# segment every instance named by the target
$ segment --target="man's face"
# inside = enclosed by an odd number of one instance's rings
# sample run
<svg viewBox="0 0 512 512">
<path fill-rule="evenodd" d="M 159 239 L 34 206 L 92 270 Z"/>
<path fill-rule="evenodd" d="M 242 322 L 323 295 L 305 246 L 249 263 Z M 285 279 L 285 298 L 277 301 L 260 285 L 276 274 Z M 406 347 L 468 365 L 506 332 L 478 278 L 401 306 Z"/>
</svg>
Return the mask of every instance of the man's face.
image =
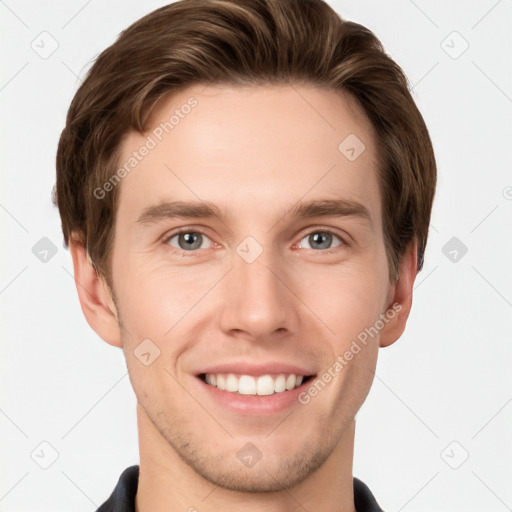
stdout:
<svg viewBox="0 0 512 512">
<path fill-rule="evenodd" d="M 130 133 L 123 143 L 120 167 L 151 139 L 156 143 L 121 182 L 112 261 L 112 279 L 126 358 L 134 391 L 147 419 L 144 436 L 152 436 L 162 450 L 175 451 L 187 464 L 209 481 L 231 489 L 268 491 L 289 487 L 304 480 L 333 455 L 340 446 L 371 386 L 380 336 L 370 337 L 362 349 L 315 395 L 304 401 L 304 395 L 315 380 L 305 376 L 321 377 L 388 308 L 393 297 L 383 239 L 381 203 L 377 178 L 375 145 L 370 126 L 355 102 L 344 94 L 324 91 L 312 86 L 259 86 L 250 88 L 206 87 L 202 85 L 186 89 L 165 100 L 152 115 L 151 127 L 145 135 Z M 344 200 L 361 206 L 344 215 L 329 215 L 297 216 L 295 210 L 306 202 Z M 152 208 L 173 202 L 215 205 L 223 216 L 172 217 L 170 207 Z M 247 394 L 219 389 L 204 381 L 204 373 L 213 374 L 216 384 L 234 386 L 238 381 Z M 282 392 L 283 380 L 293 387 L 293 374 L 303 375 L 302 385 Z M 362 147 L 353 137 L 339 149 L 339 144 L 353 133 L 366 147 L 355 160 Z M 172 129 L 161 129 L 178 108 L 180 114 L 172 120 Z M 198 102 L 191 108 L 182 108 L 192 96 Z M 265 395 L 254 395 L 253 385 L 260 388 Z"/>
</svg>

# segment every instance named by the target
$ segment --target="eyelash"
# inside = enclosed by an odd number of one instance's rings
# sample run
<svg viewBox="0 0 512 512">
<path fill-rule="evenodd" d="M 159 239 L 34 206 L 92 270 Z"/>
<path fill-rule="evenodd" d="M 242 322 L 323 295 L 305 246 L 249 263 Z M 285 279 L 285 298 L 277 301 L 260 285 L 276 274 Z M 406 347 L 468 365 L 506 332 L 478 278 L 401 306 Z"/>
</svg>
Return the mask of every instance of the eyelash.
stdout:
<svg viewBox="0 0 512 512">
<path fill-rule="evenodd" d="M 317 233 L 326 233 L 332 235 L 337 238 L 341 243 L 335 247 L 330 249 L 320 250 L 308 249 L 312 251 L 325 254 L 332 254 L 338 251 L 344 247 L 349 247 L 349 244 L 338 234 L 331 230 L 327 229 L 318 228 L 305 233 L 299 241 L 312 234 Z M 185 227 L 169 235 L 164 237 L 163 242 L 164 244 L 169 245 L 169 241 L 176 236 L 185 233 L 189 233 L 200 234 L 210 238 L 205 232 L 194 228 Z M 190 256 L 200 251 L 199 249 L 190 251 L 187 251 L 171 246 L 174 251 L 184 256 Z"/>
</svg>

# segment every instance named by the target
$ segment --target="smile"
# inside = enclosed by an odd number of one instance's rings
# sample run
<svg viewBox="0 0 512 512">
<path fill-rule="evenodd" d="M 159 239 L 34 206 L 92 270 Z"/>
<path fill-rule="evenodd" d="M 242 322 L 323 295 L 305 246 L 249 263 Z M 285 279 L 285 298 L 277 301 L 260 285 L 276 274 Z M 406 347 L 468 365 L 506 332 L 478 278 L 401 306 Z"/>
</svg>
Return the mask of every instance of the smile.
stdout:
<svg viewBox="0 0 512 512">
<path fill-rule="evenodd" d="M 281 393 L 295 389 L 313 377 L 309 376 L 293 374 L 278 374 L 274 375 L 268 374 L 257 376 L 232 374 L 234 373 L 222 374 L 206 373 L 199 376 L 204 382 L 223 391 L 245 395 L 252 395 L 267 396 L 276 393 Z"/>
</svg>

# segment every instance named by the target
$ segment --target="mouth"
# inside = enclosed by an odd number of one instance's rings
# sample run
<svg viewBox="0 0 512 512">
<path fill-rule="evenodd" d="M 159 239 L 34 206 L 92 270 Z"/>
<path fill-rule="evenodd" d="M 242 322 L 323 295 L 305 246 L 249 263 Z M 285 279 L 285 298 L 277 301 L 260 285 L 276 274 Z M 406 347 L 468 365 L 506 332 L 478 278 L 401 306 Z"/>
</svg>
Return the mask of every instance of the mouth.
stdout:
<svg viewBox="0 0 512 512">
<path fill-rule="evenodd" d="M 286 374 L 267 374 L 255 376 L 243 374 L 225 373 L 202 373 L 196 376 L 206 384 L 219 390 L 240 395 L 267 396 L 275 394 L 285 393 L 305 385 L 317 375 Z"/>
</svg>

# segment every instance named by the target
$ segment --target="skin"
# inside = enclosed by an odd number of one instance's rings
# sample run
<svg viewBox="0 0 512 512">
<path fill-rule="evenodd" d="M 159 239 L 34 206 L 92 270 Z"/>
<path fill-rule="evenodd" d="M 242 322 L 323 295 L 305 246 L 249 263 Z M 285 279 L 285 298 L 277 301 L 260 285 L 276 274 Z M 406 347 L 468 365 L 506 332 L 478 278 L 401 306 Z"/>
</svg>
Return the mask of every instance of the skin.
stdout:
<svg viewBox="0 0 512 512">
<path fill-rule="evenodd" d="M 348 95 L 303 84 L 238 87 L 196 85 L 166 98 L 152 114 L 151 127 L 146 134 L 130 132 L 123 143 L 120 165 L 145 142 L 147 135 L 193 95 L 199 103 L 121 182 L 112 261 L 112 291 L 93 269 L 80 243 L 70 244 L 81 307 L 90 325 L 108 343 L 123 349 L 137 401 L 140 459 L 140 477 L 135 507 L 138 512 L 181 510 L 238 510 L 293 511 L 297 510 L 354 511 L 352 472 L 355 418 L 372 384 L 379 347 L 389 346 L 401 336 L 409 314 L 416 271 L 416 243 L 411 243 L 401 262 L 399 280 L 395 285 L 389 279 L 382 227 L 382 210 L 376 171 L 376 150 L 371 125 L 355 101 Z M 308 366 L 320 374 L 350 347 L 351 342 L 396 303 L 402 308 L 307 406 L 298 403 L 283 412 L 258 417 L 236 414 L 207 397 L 194 374 L 202 365 L 234 361 L 279 361 Z M 213 202 L 227 214 L 225 218 L 164 219 L 145 225 L 136 222 L 143 208 L 169 200 Z M 286 214 L 300 200 L 344 198 L 362 203 L 370 212 L 371 222 L 353 216 L 298 219 Z M 349 161 L 337 148 L 348 134 L 356 134 L 367 148 L 355 161 Z M 160 350 L 160 356 L 149 366 L 142 365 L 133 352 L 148 337 Z M 253 263 L 247 263 L 235 250 L 247 236 L 252 236 L 264 250 Z M 248 469 L 235 455 L 249 441 L 263 454 L 257 464 Z M 198 235 L 200 247 L 186 252 L 183 237 L 173 236 L 181 226 Z M 309 236 L 327 230 L 333 234 L 324 247 Z"/>
</svg>

